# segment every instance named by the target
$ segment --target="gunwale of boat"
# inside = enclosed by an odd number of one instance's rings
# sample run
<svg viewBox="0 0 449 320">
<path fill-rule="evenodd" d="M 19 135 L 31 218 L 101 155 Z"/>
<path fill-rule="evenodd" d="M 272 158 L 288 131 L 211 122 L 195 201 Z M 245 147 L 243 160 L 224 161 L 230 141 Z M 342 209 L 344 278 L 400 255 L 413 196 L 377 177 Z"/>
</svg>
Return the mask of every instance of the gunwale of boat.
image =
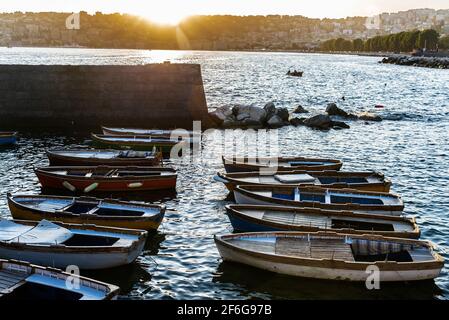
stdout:
<svg viewBox="0 0 449 320">
<path fill-rule="evenodd" d="M 424 270 L 437 268 L 441 269 L 444 265 L 444 258 L 435 251 L 435 246 L 432 242 L 424 240 L 418 240 L 403 238 L 385 237 L 380 235 L 366 234 L 359 235 L 351 234 L 337 233 L 332 231 L 308 232 L 283 231 L 277 232 L 262 232 L 244 233 L 221 235 L 214 235 L 214 240 L 216 244 L 255 258 L 263 259 L 271 262 L 305 266 L 314 266 L 320 268 L 360 270 L 366 270 L 367 266 L 375 265 L 379 266 L 382 271 L 397 270 Z M 297 255 L 281 254 L 274 252 L 266 252 L 247 249 L 229 242 L 229 240 L 243 238 L 253 239 L 274 238 L 276 242 L 280 237 L 285 238 L 303 238 L 317 237 L 317 239 L 336 239 L 340 240 L 349 239 L 356 239 L 374 241 L 378 241 L 423 247 L 428 250 L 429 255 L 434 259 L 426 261 L 399 262 L 393 261 L 377 261 L 373 262 L 355 261 L 349 261 L 331 258 L 316 258 Z"/>
<path fill-rule="evenodd" d="M 51 249 L 52 253 L 72 253 L 77 254 L 86 253 L 118 253 L 131 252 L 137 248 L 139 244 L 145 242 L 148 232 L 143 230 L 119 228 L 115 227 L 100 226 L 89 224 L 79 224 L 65 223 L 57 221 L 51 221 L 51 223 L 67 229 L 73 233 L 78 234 L 71 230 L 79 231 L 79 234 L 84 234 L 89 232 L 100 234 L 104 237 L 120 236 L 117 242 L 110 246 L 67 246 L 63 245 L 31 243 L 12 241 L 0 241 L 0 248 L 18 250 L 24 250 L 32 252 L 47 252 Z M 10 219 L 11 222 L 25 226 L 35 227 L 42 221 L 34 221 Z"/>
<path fill-rule="evenodd" d="M 355 172 L 348 172 L 333 170 L 316 171 L 298 170 L 293 170 L 267 174 L 262 174 L 256 171 L 246 172 L 234 172 L 230 173 L 222 172 L 217 172 L 217 176 L 222 179 L 228 181 L 227 183 L 235 186 L 238 185 L 269 185 L 292 186 L 304 185 L 313 186 L 313 185 L 322 187 L 335 188 L 355 188 L 358 186 L 372 186 L 379 185 L 383 186 L 387 189 L 389 189 L 391 185 L 391 180 L 387 178 L 381 173 L 373 171 Z M 303 182 L 285 183 L 276 179 L 276 175 L 308 175 L 315 179 L 314 180 Z M 322 183 L 319 179 L 321 177 L 340 178 L 362 178 L 367 180 L 364 182 L 344 182 L 338 181 L 334 183 Z M 266 182 L 260 180 L 265 178 Z"/>
<path fill-rule="evenodd" d="M 21 279 L 20 281 L 15 283 L 14 285 L 7 288 L 0 288 L 0 299 L 3 295 L 11 293 L 22 285 L 25 284 L 27 279 L 33 275 L 38 275 L 44 278 L 48 278 L 49 280 L 56 279 L 65 281 L 68 279 L 78 278 L 79 280 L 80 289 L 70 290 L 68 291 L 77 292 L 82 292 L 86 289 L 99 291 L 103 293 L 102 300 L 110 300 L 116 297 L 119 293 L 120 287 L 80 275 L 75 275 L 56 268 L 40 266 L 23 261 L 0 259 L 0 273 L 4 274 L 5 271 L 13 274 L 15 279 Z M 2 293 L 2 290 L 7 291 Z M 90 296 L 87 298 L 94 298 Z"/>
<path fill-rule="evenodd" d="M 184 144 L 184 141 L 178 141 L 172 140 L 168 138 L 152 138 L 151 136 L 141 135 L 107 135 L 97 134 L 91 133 L 92 139 L 101 143 L 117 145 L 124 145 L 128 144 L 133 145 L 143 145 L 141 146 L 153 145 L 158 146 L 156 145 L 167 146 L 171 147 L 179 144 Z"/>
<path fill-rule="evenodd" d="M 177 130 L 181 130 L 184 132 L 188 132 L 190 136 L 193 136 L 195 132 L 189 130 L 179 129 L 180 128 L 170 130 L 158 129 L 151 129 L 137 128 L 111 127 L 101 126 L 104 135 L 135 135 L 138 131 L 140 136 L 141 135 L 169 135 L 173 132 Z"/>
<path fill-rule="evenodd" d="M 415 218 L 410 217 L 383 215 L 378 215 L 366 213 L 357 213 L 350 211 L 327 210 L 308 207 L 298 207 L 249 205 L 231 204 L 225 206 L 226 210 L 238 218 L 242 218 L 253 223 L 276 228 L 277 227 L 285 231 L 298 231 L 311 232 L 328 231 L 340 233 L 373 234 L 377 234 L 381 233 L 385 236 L 418 239 L 420 235 L 420 230 Z M 354 228 L 343 228 L 321 227 L 316 225 L 308 224 L 294 223 L 295 214 L 312 217 L 316 216 L 330 219 L 335 218 L 348 218 L 348 222 L 355 220 L 356 222 L 379 223 L 391 223 L 393 228 L 395 222 L 399 225 L 403 225 L 405 230 L 382 231 L 358 229 Z M 292 216 L 292 220 L 284 221 L 274 219 L 267 219 L 264 217 L 266 212 L 273 213 L 285 213 Z M 252 216 L 248 211 L 254 213 Z M 409 229 L 407 231 L 406 225 Z"/>
<path fill-rule="evenodd" d="M 107 181 L 125 181 L 139 179 L 139 180 L 166 179 L 170 179 L 177 178 L 177 173 L 175 169 L 168 167 L 153 167 L 131 166 L 49 166 L 36 168 L 34 170 L 37 175 L 57 177 L 60 178 L 66 177 L 78 180 Z M 138 175 L 114 176 L 106 174 L 109 172 L 114 171 L 118 172 L 125 171 L 140 171 L 144 173 L 146 172 L 149 174 Z M 98 175 L 86 176 L 88 173 L 92 173 L 99 170 L 101 170 L 106 172 L 105 176 L 100 173 Z M 87 172 L 85 175 L 81 175 L 69 174 L 69 171 Z M 150 174 L 152 172 L 159 172 L 159 175 Z"/>
<path fill-rule="evenodd" d="M 235 191 L 258 199 L 288 204 L 289 203 L 307 203 L 325 205 L 333 205 L 337 206 L 341 205 L 373 208 L 384 208 L 397 207 L 399 211 L 403 211 L 404 205 L 401 196 L 397 194 L 373 191 L 364 191 L 347 188 L 337 189 L 339 188 L 323 188 L 316 186 L 293 186 L 265 185 L 238 185 L 235 189 Z M 311 201 L 311 202 L 276 198 L 271 195 L 262 195 L 256 192 L 283 192 L 290 190 L 291 194 L 296 188 L 299 192 L 299 194 L 303 193 L 318 194 L 333 194 L 352 195 L 362 197 L 375 199 L 379 198 L 388 199 L 395 203 L 371 204 L 365 204 L 361 205 L 356 203 L 328 203 L 327 201 L 324 203 Z"/>
<path fill-rule="evenodd" d="M 52 150 L 46 150 L 47 157 L 53 157 L 74 159 L 89 160 L 137 160 L 147 160 L 155 158 L 160 157 L 160 152 L 155 153 L 149 152 L 141 152 L 143 153 L 147 153 L 150 155 L 143 157 L 129 157 L 131 158 L 124 157 L 122 158 L 118 156 L 125 150 L 103 149 L 56 149 Z M 81 154 L 104 155 L 108 154 L 108 153 L 112 156 L 104 158 L 92 156 L 88 157 L 84 157 L 80 156 Z"/>
<path fill-rule="evenodd" d="M 17 137 L 18 133 L 19 132 L 13 131 L 0 131 L 0 138 L 6 138 Z"/>
<path fill-rule="evenodd" d="M 131 220 L 129 221 L 153 219 L 160 217 L 162 219 L 165 213 L 166 209 L 165 205 L 160 205 L 144 203 L 129 202 L 111 199 L 101 199 L 90 197 L 51 196 L 43 195 L 19 195 L 21 194 L 13 195 L 8 192 L 7 197 L 9 207 L 13 206 L 22 210 L 37 212 L 41 214 L 49 213 L 61 218 L 68 217 L 79 217 L 82 215 L 64 211 L 64 209 L 78 202 L 87 203 L 94 205 L 96 204 L 98 209 L 103 204 L 108 204 L 115 205 L 119 208 L 124 208 L 122 207 L 138 210 L 142 210 L 142 208 L 147 208 L 143 215 L 128 216 L 120 215 L 97 215 L 89 213 L 84 213 L 89 215 L 97 220 L 118 220 L 122 221 Z M 67 206 L 57 210 L 51 211 L 48 209 L 41 208 L 38 206 L 27 205 L 16 200 L 20 198 L 32 200 L 34 199 L 39 200 L 52 200 L 67 201 Z M 151 210 L 155 212 L 147 212 Z"/>
</svg>

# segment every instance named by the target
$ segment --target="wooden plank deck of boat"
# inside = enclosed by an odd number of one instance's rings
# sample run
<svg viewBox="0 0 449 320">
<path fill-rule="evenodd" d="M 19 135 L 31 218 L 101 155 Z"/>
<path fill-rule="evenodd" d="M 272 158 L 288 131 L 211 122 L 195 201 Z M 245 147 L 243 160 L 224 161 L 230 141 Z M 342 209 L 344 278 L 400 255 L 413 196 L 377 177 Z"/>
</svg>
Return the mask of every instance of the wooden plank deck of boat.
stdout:
<svg viewBox="0 0 449 320">
<path fill-rule="evenodd" d="M 349 261 L 354 261 L 352 250 L 350 245 L 339 241 L 323 239 L 311 239 L 310 241 L 306 239 L 288 238 L 277 238 L 275 252 L 280 255 L 293 256 L 318 259 L 325 259 Z"/>
<path fill-rule="evenodd" d="M 26 278 L 30 275 L 26 273 L 25 273 L 9 271 L 5 270 L 0 270 L 0 298 L 12 288 L 16 286 L 22 282 Z"/>
</svg>

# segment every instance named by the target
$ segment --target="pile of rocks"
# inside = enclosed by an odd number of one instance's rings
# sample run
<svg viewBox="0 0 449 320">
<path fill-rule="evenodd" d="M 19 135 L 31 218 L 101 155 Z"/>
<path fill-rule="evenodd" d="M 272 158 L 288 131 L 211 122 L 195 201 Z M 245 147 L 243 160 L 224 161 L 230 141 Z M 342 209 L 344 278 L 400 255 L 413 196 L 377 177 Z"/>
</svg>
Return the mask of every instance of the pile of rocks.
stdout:
<svg viewBox="0 0 449 320">
<path fill-rule="evenodd" d="M 449 58 L 429 57 L 404 56 L 403 56 L 390 56 L 382 59 L 379 63 L 392 64 L 410 66 L 424 67 L 431 68 L 445 69 L 449 69 Z"/>
<path fill-rule="evenodd" d="M 326 108 L 326 114 L 320 114 L 309 117 L 296 117 L 295 114 L 305 114 L 310 112 L 299 105 L 290 116 L 287 108 L 278 108 L 271 102 L 266 104 L 263 108 L 253 105 L 226 105 L 218 108 L 213 112 L 209 113 L 211 118 L 218 128 L 278 128 L 289 125 L 298 126 L 305 126 L 321 130 L 338 129 L 345 129 L 351 127 L 342 120 L 382 121 L 381 117 L 375 114 L 368 112 L 364 112 L 357 115 L 349 113 L 340 108 L 334 103 L 328 104 Z"/>
<path fill-rule="evenodd" d="M 273 102 L 268 103 L 262 108 L 255 105 L 225 105 L 218 108 L 213 112 L 209 114 L 214 123 L 221 128 L 278 128 L 289 125 L 289 113 L 287 108 L 276 108 Z"/>
</svg>

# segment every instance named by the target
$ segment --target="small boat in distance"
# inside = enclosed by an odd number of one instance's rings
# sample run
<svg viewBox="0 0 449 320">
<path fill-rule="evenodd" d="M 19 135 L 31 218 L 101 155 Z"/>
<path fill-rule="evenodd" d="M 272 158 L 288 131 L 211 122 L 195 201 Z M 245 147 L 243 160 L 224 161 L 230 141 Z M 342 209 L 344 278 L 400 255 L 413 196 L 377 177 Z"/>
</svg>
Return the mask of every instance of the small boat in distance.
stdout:
<svg viewBox="0 0 449 320">
<path fill-rule="evenodd" d="M 328 210 L 340 210 L 383 215 L 393 215 L 398 216 L 402 215 L 404 207 L 402 200 L 398 195 L 387 193 L 364 191 L 360 191 L 352 189 L 337 189 L 323 188 L 312 186 L 301 186 L 297 187 L 287 186 L 279 186 L 247 185 L 245 186 L 237 186 L 234 191 L 234 195 L 236 203 L 241 204 L 266 205 L 276 205 L 294 207 L 307 207 L 318 208 Z"/>
<path fill-rule="evenodd" d="M 103 148 L 122 149 L 129 149 L 139 151 L 155 151 L 162 152 L 164 156 L 170 155 L 172 148 L 177 145 L 183 147 L 181 146 L 187 142 L 176 140 L 171 140 L 167 138 L 154 138 L 150 136 L 144 135 L 109 135 L 93 134 L 92 132 L 91 136 L 94 144 L 98 146 Z"/>
<path fill-rule="evenodd" d="M 259 157 L 255 158 L 247 157 L 229 157 L 223 156 L 222 159 L 226 172 L 230 173 L 239 172 L 248 172 L 266 170 L 272 172 L 298 170 L 312 171 L 335 170 L 340 170 L 343 164 L 340 160 L 298 157 Z"/>
<path fill-rule="evenodd" d="M 15 144 L 17 141 L 17 132 L 4 132 L 0 131 L 0 146 L 6 146 Z"/>
<path fill-rule="evenodd" d="M 87 193 L 95 191 L 102 192 L 127 192 L 172 189 L 176 188 L 177 173 L 174 169 L 165 167 L 120 167 L 98 166 L 77 167 L 65 166 L 49 166 L 51 167 L 36 168 L 35 172 L 43 188 L 58 189 L 68 190 L 72 192 L 82 192 Z"/>
<path fill-rule="evenodd" d="M 312 185 L 319 186 L 325 188 L 348 188 L 360 190 L 386 192 L 390 192 L 391 181 L 385 178 L 382 173 L 374 172 L 353 172 L 331 171 L 302 171 L 296 170 L 294 171 L 288 171 L 269 174 L 262 174 L 259 172 L 233 173 L 224 173 L 218 172 L 215 180 L 225 184 L 228 190 L 232 192 L 237 185 L 284 185 L 289 186 Z"/>
<path fill-rule="evenodd" d="M 104 135 L 118 136 L 126 135 L 137 136 L 150 136 L 154 138 L 160 138 L 180 140 L 185 140 L 191 143 L 195 142 L 199 142 L 201 138 L 201 132 L 190 131 L 183 129 L 164 130 L 158 129 L 152 129 L 130 128 L 114 128 L 102 126 L 102 130 Z"/>
<path fill-rule="evenodd" d="M 89 225 L 66 224 L 59 222 L 51 222 L 44 220 L 39 222 L 33 221 L 12 220 L 0 219 L 0 257 L 8 259 L 24 260 L 34 264 L 50 266 L 60 268 L 65 268 L 70 265 L 75 265 L 81 269 L 103 269 L 116 267 L 132 263 L 143 251 L 147 235 L 147 231 L 105 227 Z"/>
<path fill-rule="evenodd" d="M 409 218 L 393 216 L 383 216 L 349 212 L 351 211 L 335 211 L 311 208 L 298 208 L 278 206 L 234 205 L 226 205 L 226 211 L 234 230 L 244 232 L 287 231 L 314 232 L 325 231 L 330 231 L 348 234 L 373 234 L 399 238 L 407 238 L 418 239 L 420 236 L 420 230 L 414 218 Z"/>
<path fill-rule="evenodd" d="M 298 77 L 302 77 L 304 72 L 303 71 L 299 71 L 295 70 L 294 71 L 288 70 L 287 75 L 290 76 Z"/>
<path fill-rule="evenodd" d="M 435 252 L 433 243 L 425 241 L 385 237 L 372 235 L 351 235 L 328 232 L 307 233 L 303 232 L 266 232 L 262 233 L 249 233 L 215 236 L 214 239 L 219 252 L 224 261 L 234 262 L 281 274 L 309 278 L 348 281 L 366 281 L 368 276 L 367 271 L 370 266 L 376 266 L 380 272 L 380 281 L 399 282 L 407 281 L 428 280 L 438 277 L 444 265 L 444 258 Z"/>
<path fill-rule="evenodd" d="M 115 300 L 119 293 L 119 287 L 60 270 L 53 268 L 34 265 L 27 262 L 0 259 L 0 301 L 5 301 L 59 300 L 71 301 L 84 300 Z M 69 287 L 66 283 L 78 284 Z"/>
<path fill-rule="evenodd" d="M 81 149 L 71 149 L 69 150 L 48 150 L 46 153 L 51 166 L 96 166 L 100 165 L 117 166 L 157 166 L 161 165 L 162 159 L 162 154 L 158 152 L 151 152 L 127 150 Z"/>
<path fill-rule="evenodd" d="M 165 206 L 121 201 L 109 199 L 99 199 L 87 197 L 70 197 L 39 195 L 12 195 L 8 193 L 8 203 L 11 214 L 14 219 L 38 221 L 45 219 L 51 221 L 60 221 L 65 223 L 80 224 L 89 224 L 120 228 L 147 230 L 145 231 L 157 230 L 163 219 L 165 212 Z"/>
</svg>

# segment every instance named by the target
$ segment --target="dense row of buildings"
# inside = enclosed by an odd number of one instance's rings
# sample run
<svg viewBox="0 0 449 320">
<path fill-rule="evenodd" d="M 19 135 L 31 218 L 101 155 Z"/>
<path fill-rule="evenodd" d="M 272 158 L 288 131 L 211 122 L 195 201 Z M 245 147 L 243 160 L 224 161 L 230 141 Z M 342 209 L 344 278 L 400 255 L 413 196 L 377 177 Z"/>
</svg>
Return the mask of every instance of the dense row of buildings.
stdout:
<svg viewBox="0 0 449 320">
<path fill-rule="evenodd" d="M 317 47 L 324 41 L 335 38 L 356 39 L 365 39 L 375 36 L 416 29 L 422 30 L 432 28 L 443 34 L 449 34 L 449 10 L 417 9 L 395 13 L 386 13 L 371 17 L 350 17 L 343 19 L 311 19 L 301 16 L 282 16 L 278 15 L 260 16 L 197 16 L 186 19 L 178 26 L 159 26 L 137 17 L 118 14 L 107 15 L 99 13 L 91 15 L 84 12 L 80 13 L 79 28 L 68 28 L 67 21 L 70 13 L 14 13 L 0 14 L 0 46 L 74 46 L 89 47 L 163 49 L 193 49 L 216 50 L 249 49 L 312 49 Z"/>
</svg>

